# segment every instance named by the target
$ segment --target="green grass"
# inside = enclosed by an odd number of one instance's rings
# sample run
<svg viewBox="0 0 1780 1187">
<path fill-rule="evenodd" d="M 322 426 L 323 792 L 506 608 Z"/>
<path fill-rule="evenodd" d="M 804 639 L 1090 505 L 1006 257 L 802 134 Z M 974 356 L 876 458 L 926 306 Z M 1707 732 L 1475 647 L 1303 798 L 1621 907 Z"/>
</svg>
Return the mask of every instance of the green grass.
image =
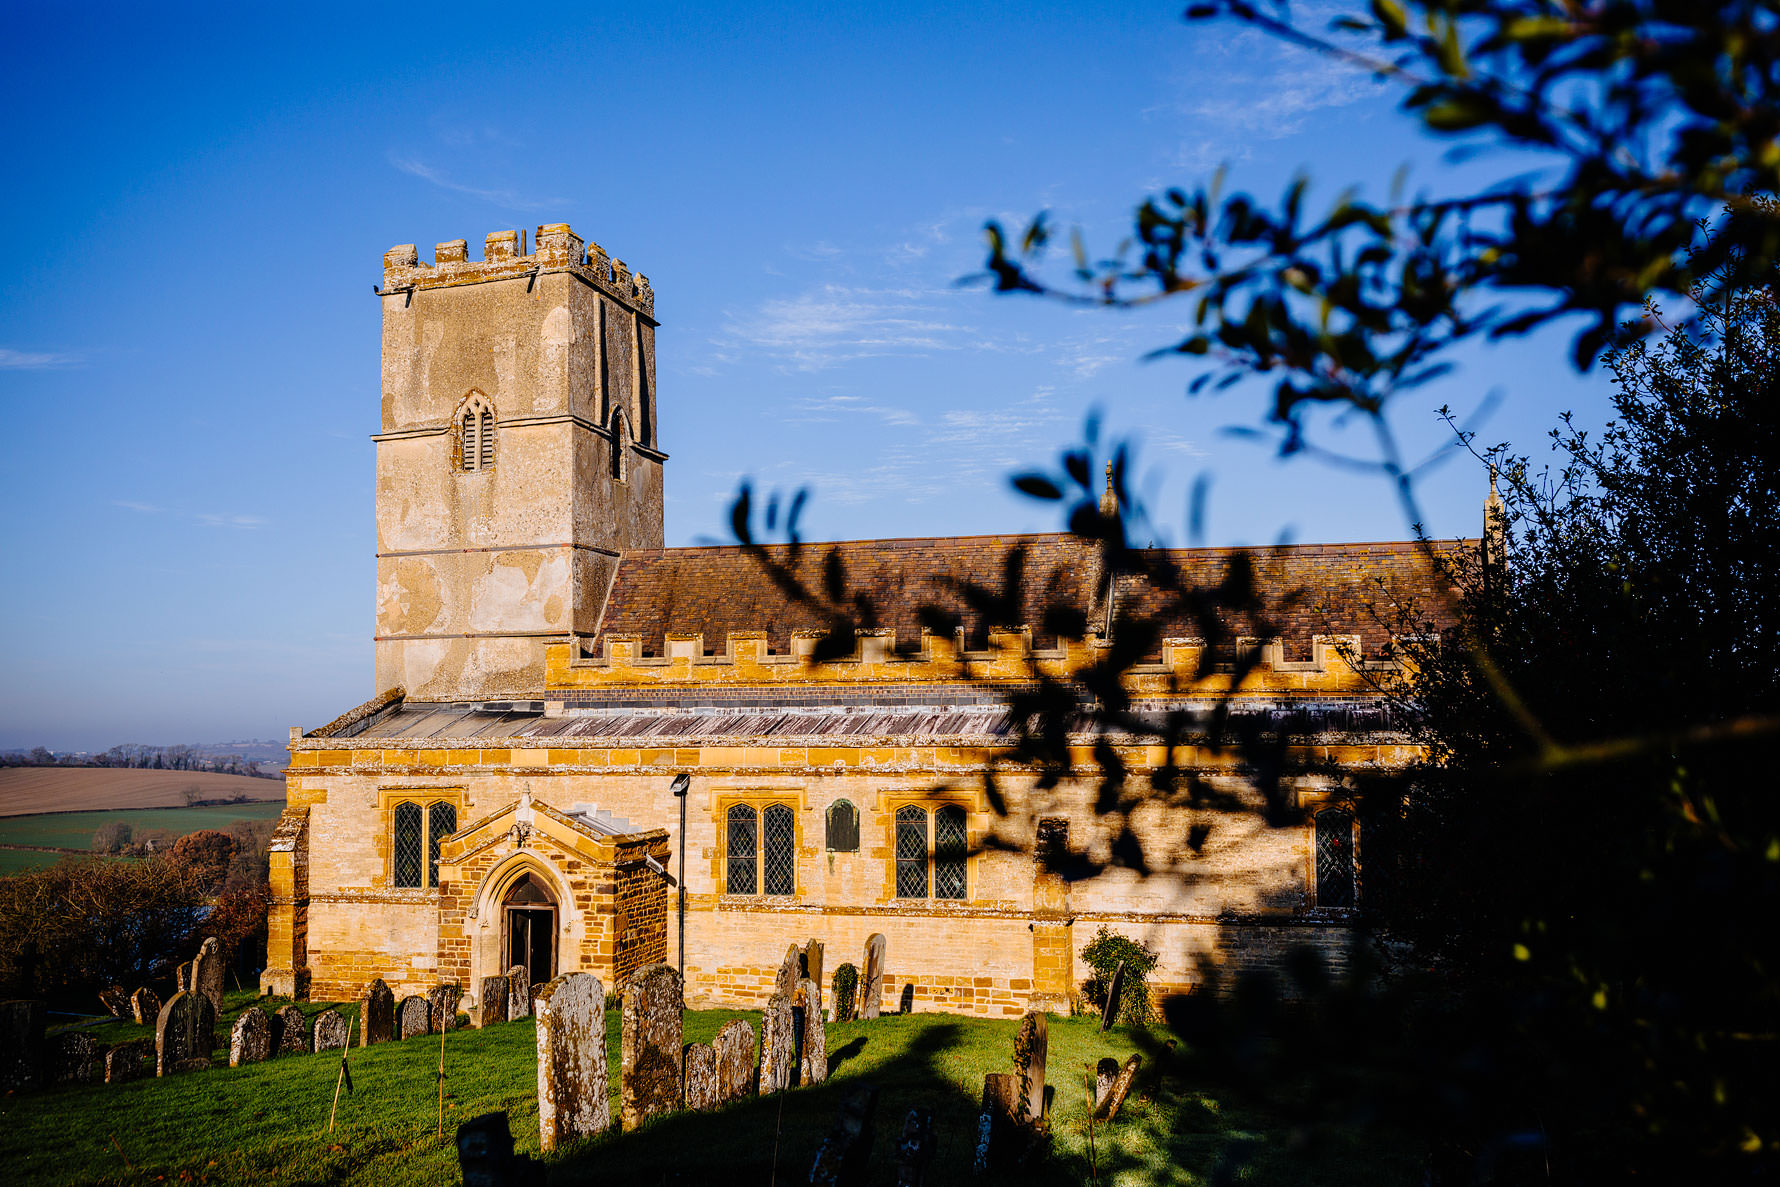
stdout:
<svg viewBox="0 0 1780 1187">
<path fill-rule="evenodd" d="M 165 829 L 176 836 L 204 829 L 225 829 L 235 821 L 275 819 L 283 810 L 282 800 L 200 807 L 138 808 L 0 817 L 0 844 L 45 846 L 86 850 L 99 827 L 114 821 L 128 822 L 134 830 Z M 0 873 L 8 873 L 58 861 L 61 855 L 17 850 L 0 850 Z"/>
<path fill-rule="evenodd" d="M 314 1184 L 436 1184 L 457 1182 L 453 1129 L 461 1119 L 506 1110 L 521 1151 L 538 1154 L 534 1024 L 525 1020 L 446 1036 L 446 1136 L 437 1138 L 437 1036 L 353 1051 L 354 1093 L 341 1096 L 336 1132 L 325 1132 L 340 1060 L 332 1054 L 281 1057 L 258 1065 L 113 1085 L 70 1086 L 0 1099 L 0 1161 L 11 1184 L 172 1182 Z M 892 1155 L 905 1111 L 916 1105 L 934 1109 L 939 1152 L 927 1181 L 934 1185 L 972 1182 L 975 1119 L 985 1072 L 1010 1070 L 1015 1023 L 919 1014 L 829 1027 L 828 1049 L 835 1072 L 827 1084 L 740 1103 L 714 1114 L 673 1114 L 621 1135 L 613 1132 L 557 1152 L 548 1160 L 550 1183 L 801 1183 L 846 1091 L 868 1081 L 880 1089 L 871 1183 L 894 1182 Z M 1152 1052 L 1133 1098 L 1111 1126 L 1095 1125 L 1097 1164 L 1101 1184 L 1202 1183 L 1237 1149 L 1259 1155 L 1238 1182 L 1345 1185 L 1417 1182 L 1420 1164 L 1403 1141 L 1359 1132 L 1310 1133 L 1204 1077 L 1189 1056 L 1176 1056 L 1159 1086 L 1152 1074 L 1158 1037 L 1122 1028 L 1101 1036 L 1094 1019 L 1051 1019 L 1048 1081 L 1055 1087 L 1052 1154 L 1016 1176 L 1028 1186 L 1087 1183 L 1087 1110 L 1081 1069 L 1106 1055 Z M 756 1013 L 700 1010 L 685 1015 L 686 1041 L 709 1041 L 726 1020 Z M 619 1019 L 607 1015 L 614 1119 L 617 1113 Z M 107 1043 L 137 1035 L 144 1029 L 112 1022 L 92 1032 Z M 255 999 L 245 991 L 227 999 L 230 1018 Z"/>
</svg>

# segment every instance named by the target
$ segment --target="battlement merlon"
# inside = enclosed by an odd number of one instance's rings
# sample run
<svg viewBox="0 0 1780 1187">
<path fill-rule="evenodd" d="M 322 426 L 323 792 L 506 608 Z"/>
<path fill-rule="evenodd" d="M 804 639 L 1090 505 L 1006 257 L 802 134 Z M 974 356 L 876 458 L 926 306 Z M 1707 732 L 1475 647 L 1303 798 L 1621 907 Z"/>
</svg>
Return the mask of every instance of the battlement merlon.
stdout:
<svg viewBox="0 0 1780 1187">
<path fill-rule="evenodd" d="M 436 245 L 434 264 L 421 263 L 416 244 L 397 245 L 384 254 L 382 294 L 407 293 L 554 272 L 569 272 L 654 323 L 652 286 L 646 276 L 632 273 L 621 260 L 612 259 L 598 244 L 583 241 L 567 224 L 547 224 L 537 227 L 535 248 L 529 254 L 523 251 L 523 232 L 512 229 L 486 235 L 483 260 L 469 261 L 467 241 L 459 239 Z"/>
</svg>

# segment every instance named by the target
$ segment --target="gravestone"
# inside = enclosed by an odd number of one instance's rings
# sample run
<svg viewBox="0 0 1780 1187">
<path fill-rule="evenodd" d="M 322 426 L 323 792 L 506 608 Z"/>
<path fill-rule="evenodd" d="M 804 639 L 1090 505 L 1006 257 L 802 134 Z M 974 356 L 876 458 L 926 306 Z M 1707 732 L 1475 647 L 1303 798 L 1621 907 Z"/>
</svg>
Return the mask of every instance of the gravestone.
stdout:
<svg viewBox="0 0 1780 1187">
<path fill-rule="evenodd" d="M 873 1123 L 878 1091 L 876 1086 L 861 1085 L 844 1099 L 833 1127 L 818 1150 L 808 1182 L 823 1187 L 849 1187 L 865 1183 L 868 1176 L 874 1130 Z"/>
<path fill-rule="evenodd" d="M 899 1141 L 896 1156 L 896 1187 L 923 1187 L 928 1166 L 934 1157 L 936 1146 L 930 1109 L 914 1108 L 906 1116 Z"/>
<path fill-rule="evenodd" d="M 1024 1103 L 1021 1099 L 1021 1080 L 1013 1073 L 991 1073 L 985 1076 L 974 1165 L 975 1171 L 979 1176 L 1009 1165 L 1017 1159 L 1021 1145 L 1019 1120 L 1024 1112 Z"/>
<path fill-rule="evenodd" d="M 795 943 L 789 947 L 776 975 L 774 992 L 791 997 L 795 992 L 797 983 L 803 975 L 802 970 L 803 957 L 802 951 Z"/>
<path fill-rule="evenodd" d="M 429 1014 L 430 1023 L 433 1033 L 442 1033 L 454 1028 L 461 998 L 461 991 L 456 984 L 435 986 L 428 994 Z"/>
<path fill-rule="evenodd" d="M 319 1052 L 346 1048 L 349 1034 L 349 1025 L 344 1016 L 337 1010 L 329 1008 L 315 1015 L 313 1026 L 313 1051 Z"/>
<path fill-rule="evenodd" d="M 401 1039 L 424 1035 L 431 1032 L 430 1006 L 426 997 L 412 995 L 403 999 L 397 1008 L 396 1019 L 396 1036 Z"/>
<path fill-rule="evenodd" d="M 791 997 L 774 993 L 763 1010 L 759 1076 L 759 1093 L 766 1095 L 786 1089 L 794 1083 L 798 1067 L 793 1003 Z"/>
<path fill-rule="evenodd" d="M 722 1103 L 719 1088 L 717 1053 L 711 1044 L 694 1043 L 684 1046 L 682 1060 L 684 1093 L 683 1106 L 687 1109 L 697 1111 L 710 1111 Z"/>
<path fill-rule="evenodd" d="M 884 969 L 887 941 L 881 933 L 875 933 L 868 937 L 865 949 L 864 971 L 858 1015 L 859 1019 L 875 1019 L 879 1017 L 883 989 Z"/>
<path fill-rule="evenodd" d="M 1026 1107 L 1025 1120 L 1036 1122 L 1043 1118 L 1048 1042 L 1048 1017 L 1042 1011 L 1030 1011 L 1023 1016 L 1016 1038 L 1014 1049 L 1014 1070 L 1022 1084 L 1022 1097 Z"/>
<path fill-rule="evenodd" d="M 510 989 L 510 982 L 505 974 L 482 978 L 478 999 L 470 1012 L 471 1026 L 481 1028 L 507 1020 L 507 1000 Z"/>
<path fill-rule="evenodd" d="M 118 1044 L 107 1050 L 103 1057 L 103 1077 L 105 1083 L 114 1083 L 141 1078 L 153 1068 L 154 1045 L 151 1039 L 137 1039 Z"/>
<path fill-rule="evenodd" d="M 801 1024 L 798 1030 L 799 1063 L 798 1082 L 805 1085 L 820 1083 L 827 1078 L 827 1061 L 825 1023 L 819 1004 L 819 997 L 814 981 L 806 978 L 799 985 L 796 1006 L 801 1012 Z"/>
<path fill-rule="evenodd" d="M 249 1007 L 238 1016 L 232 1028 L 229 1047 L 229 1063 L 231 1067 L 264 1061 L 272 1052 L 271 1035 L 272 1023 L 266 1011 L 258 1007 Z"/>
<path fill-rule="evenodd" d="M 215 1012 L 207 997 L 194 992 L 180 991 L 163 1006 L 156 1023 L 156 1074 L 161 1077 L 180 1070 L 188 1070 L 199 1058 L 207 1061 L 214 1044 Z"/>
<path fill-rule="evenodd" d="M 359 1041 L 361 1048 L 395 1039 L 395 999 L 392 991 L 380 977 L 372 981 L 361 994 L 358 1000 L 359 1012 Z"/>
<path fill-rule="evenodd" d="M 597 978 L 582 972 L 557 977 L 542 988 L 535 999 L 540 1147 L 547 1153 L 561 1142 L 600 1133 L 610 1124 L 604 988 Z"/>
<path fill-rule="evenodd" d="M 41 1002 L 27 1000 L 0 1001 L 0 1090 L 37 1088 L 43 1085 L 43 1070 L 45 1013 Z"/>
<path fill-rule="evenodd" d="M 121 1019 L 132 1017 L 129 995 L 119 986 L 114 985 L 100 991 L 98 995 L 101 1005 L 110 1016 Z"/>
<path fill-rule="evenodd" d="M 224 971 L 219 942 L 215 937 L 206 937 L 201 944 L 198 955 L 191 964 L 191 989 L 204 995 L 210 1002 L 214 1011 L 220 1013 L 223 1008 Z"/>
<path fill-rule="evenodd" d="M 523 965 L 514 965 L 507 970 L 507 978 L 509 982 L 507 1020 L 530 1016 L 532 1012 L 531 987 L 527 971 Z"/>
<path fill-rule="evenodd" d="M 462 1123 L 456 1131 L 456 1144 L 463 1187 L 545 1187 L 544 1166 L 527 1155 L 515 1153 L 507 1113 L 497 1112 L 476 1117 Z"/>
<path fill-rule="evenodd" d="M 1108 985 L 1102 1021 L 1099 1029 L 1103 1033 L 1117 1021 L 1123 988 L 1125 969 L 1125 962 L 1121 960 L 1116 967 Z"/>
<path fill-rule="evenodd" d="M 682 1018 L 683 1000 L 680 976 L 671 965 L 653 964 L 634 972 L 623 996 L 621 1010 L 621 1062 L 622 1124 L 625 1129 L 633 1128 L 652 1115 L 677 1109 L 681 1101 L 680 1064 L 683 1048 Z"/>
<path fill-rule="evenodd" d="M 176 992 L 189 992 L 191 988 L 191 977 L 193 962 L 188 961 L 180 964 L 176 969 L 175 978 L 175 986 Z"/>
<path fill-rule="evenodd" d="M 1103 1074 L 1107 1064 L 1113 1064 L 1115 1070 L 1110 1082 L 1106 1085 L 1104 1093 L 1097 1092 L 1096 1119 L 1113 1120 L 1137 1077 L 1141 1062 L 1141 1055 L 1133 1054 L 1121 1067 L 1109 1058 L 1100 1062 L 1101 1075 L 1097 1075 L 1097 1090 L 1104 1081 Z"/>
<path fill-rule="evenodd" d="M 914 1002 L 915 986 L 913 982 L 904 983 L 899 995 L 898 1013 L 902 1015 L 911 1015 L 914 1011 Z"/>
<path fill-rule="evenodd" d="M 825 949 L 822 942 L 813 938 L 808 941 L 803 950 L 803 975 L 813 982 L 816 990 L 814 1007 L 820 1012 L 822 1008 L 822 996 L 825 983 L 823 978 Z"/>
<path fill-rule="evenodd" d="M 138 1024 L 151 1026 L 155 1024 L 162 1004 L 158 996 L 150 989 L 143 987 L 134 992 L 130 999 L 132 1020 Z"/>
<path fill-rule="evenodd" d="M 747 1096 L 755 1083 L 755 1036 L 752 1026 L 745 1020 L 735 1019 L 723 1024 L 712 1043 L 716 1059 L 719 1099 L 722 1104 Z"/>
<path fill-rule="evenodd" d="M 46 1078 L 52 1083 L 89 1083 L 98 1079 L 100 1065 L 95 1044 L 90 1034 L 78 1031 L 62 1033 L 49 1038 L 46 1045 Z"/>
<path fill-rule="evenodd" d="M 300 1007 L 293 1003 L 278 1009 L 273 1019 L 275 1053 L 283 1054 L 287 1053 L 296 1054 L 307 1053 L 313 1050 L 309 1021 Z"/>
</svg>

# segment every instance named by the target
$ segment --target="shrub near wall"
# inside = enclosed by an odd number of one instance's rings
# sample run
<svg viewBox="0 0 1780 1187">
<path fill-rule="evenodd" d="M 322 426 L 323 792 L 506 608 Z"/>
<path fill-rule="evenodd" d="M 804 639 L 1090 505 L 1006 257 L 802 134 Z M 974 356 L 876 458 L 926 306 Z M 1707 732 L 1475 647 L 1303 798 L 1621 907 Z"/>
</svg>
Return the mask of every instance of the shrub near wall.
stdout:
<svg viewBox="0 0 1780 1187">
<path fill-rule="evenodd" d="M 838 1022 L 850 1021 L 855 1018 L 858 972 L 855 966 L 850 963 L 842 963 L 835 971 L 832 981 L 832 996 L 834 1015 L 834 1020 Z"/>
<path fill-rule="evenodd" d="M 1103 924 L 1079 954 L 1095 974 L 1083 983 L 1083 995 L 1088 1004 L 1103 1012 L 1107 1003 L 1107 991 L 1116 968 L 1123 962 L 1125 969 L 1116 1023 L 1144 1024 L 1155 1018 L 1146 979 L 1158 962 L 1159 954 L 1145 945 L 1109 930 Z"/>
</svg>

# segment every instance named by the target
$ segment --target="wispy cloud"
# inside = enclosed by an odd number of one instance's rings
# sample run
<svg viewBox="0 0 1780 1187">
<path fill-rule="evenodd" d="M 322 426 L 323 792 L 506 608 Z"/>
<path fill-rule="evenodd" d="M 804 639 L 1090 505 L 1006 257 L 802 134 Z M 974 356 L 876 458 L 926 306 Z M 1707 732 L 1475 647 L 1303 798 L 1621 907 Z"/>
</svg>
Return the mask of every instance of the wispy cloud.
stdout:
<svg viewBox="0 0 1780 1187">
<path fill-rule="evenodd" d="M 800 397 L 793 400 L 782 419 L 790 423 L 828 423 L 839 422 L 853 416 L 872 416 L 890 425 L 909 426 L 920 424 L 920 417 L 911 409 L 879 404 L 855 395 L 834 394 L 834 395 Z"/>
<path fill-rule="evenodd" d="M 23 351 L 0 347 L 0 370 L 44 370 L 77 365 L 84 360 L 77 354 L 36 351 Z"/>
<path fill-rule="evenodd" d="M 241 530 L 253 530 L 265 525 L 268 521 L 262 517 L 248 514 L 206 512 L 195 515 L 196 521 L 203 526 L 231 528 Z"/>
<path fill-rule="evenodd" d="M 145 514 L 159 514 L 165 511 L 165 508 L 152 504 L 133 500 L 113 499 L 112 504 L 118 507 Z"/>
<path fill-rule="evenodd" d="M 471 196 L 508 210 L 529 211 L 550 207 L 559 207 L 566 204 L 565 199 L 555 198 L 534 199 L 511 189 L 478 187 L 453 180 L 438 170 L 414 158 L 390 154 L 389 163 L 398 170 L 421 179 L 446 190 Z"/>
<path fill-rule="evenodd" d="M 878 289 L 844 286 L 830 283 L 790 298 L 773 299 L 746 314 L 730 314 L 722 337 L 713 341 L 718 348 L 751 347 L 801 370 L 812 371 L 855 360 L 894 354 L 921 354 L 962 349 L 980 343 L 973 338 L 970 328 L 947 319 L 937 304 L 937 295 L 906 289 Z"/>
</svg>

